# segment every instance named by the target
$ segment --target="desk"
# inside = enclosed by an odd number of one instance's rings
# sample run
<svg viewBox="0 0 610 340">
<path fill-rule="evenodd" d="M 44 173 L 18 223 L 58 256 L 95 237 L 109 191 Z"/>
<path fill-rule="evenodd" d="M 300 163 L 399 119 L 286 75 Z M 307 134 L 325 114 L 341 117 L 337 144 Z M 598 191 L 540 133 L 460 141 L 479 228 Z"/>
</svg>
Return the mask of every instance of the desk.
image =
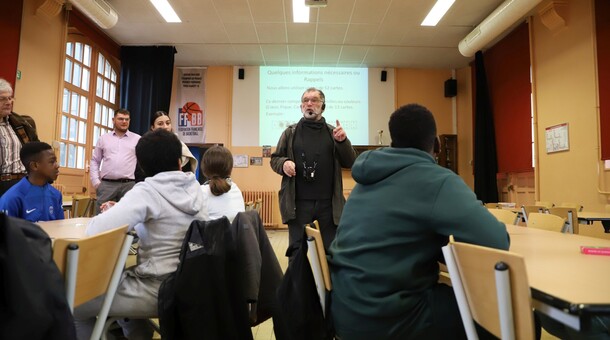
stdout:
<svg viewBox="0 0 610 340">
<path fill-rule="evenodd" d="M 594 212 L 584 211 L 582 212 L 578 212 L 578 220 L 580 224 L 585 224 L 589 225 L 593 224 L 596 220 L 601 222 L 604 228 L 605 233 L 610 233 L 610 212 Z"/>
<path fill-rule="evenodd" d="M 50 221 L 42 221 L 37 223 L 49 236 L 52 239 L 64 238 L 67 239 L 78 239 L 86 237 L 85 233 L 86 227 L 88 223 L 91 218 L 73 218 L 71 219 L 58 220 Z"/>
<path fill-rule="evenodd" d="M 608 282 L 610 282 L 610 257 L 597 255 L 585 255 L 580 253 L 580 245 L 610 247 L 610 240 L 601 239 L 573 234 L 567 234 L 511 225 L 506 225 L 511 238 L 510 251 L 520 254 L 525 258 L 529 283 L 531 287 L 534 307 L 538 310 L 577 330 L 587 328 L 589 318 L 594 315 L 603 314 L 610 315 L 610 294 L 608 290 Z"/>
</svg>

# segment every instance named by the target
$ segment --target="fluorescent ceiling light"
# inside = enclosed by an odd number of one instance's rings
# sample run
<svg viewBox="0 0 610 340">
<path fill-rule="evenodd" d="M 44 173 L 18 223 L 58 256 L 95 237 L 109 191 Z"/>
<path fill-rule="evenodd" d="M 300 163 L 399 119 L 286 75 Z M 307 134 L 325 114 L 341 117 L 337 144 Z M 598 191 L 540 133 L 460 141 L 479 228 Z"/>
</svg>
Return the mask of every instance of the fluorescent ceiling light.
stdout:
<svg viewBox="0 0 610 340">
<path fill-rule="evenodd" d="M 437 0 L 436 4 L 435 4 L 421 24 L 421 26 L 436 26 L 440 20 L 446 13 L 456 0 Z"/>
<path fill-rule="evenodd" d="M 150 0 L 157 10 L 166 21 L 166 22 L 171 23 L 178 23 L 182 22 L 181 20 L 176 13 L 169 3 L 168 0 Z"/>
<path fill-rule="evenodd" d="M 309 16 L 310 12 L 309 7 L 305 6 L 305 1 L 303 0 L 292 0 L 293 10 L 293 22 L 296 23 L 309 23 Z"/>
</svg>

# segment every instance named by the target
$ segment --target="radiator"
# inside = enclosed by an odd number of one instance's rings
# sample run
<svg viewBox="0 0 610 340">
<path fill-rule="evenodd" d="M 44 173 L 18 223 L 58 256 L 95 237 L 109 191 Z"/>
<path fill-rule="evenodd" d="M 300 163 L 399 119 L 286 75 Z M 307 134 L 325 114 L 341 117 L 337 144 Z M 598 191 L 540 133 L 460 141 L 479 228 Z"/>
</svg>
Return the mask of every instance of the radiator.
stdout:
<svg viewBox="0 0 610 340">
<path fill-rule="evenodd" d="M 274 209 L 274 205 L 277 204 L 277 193 L 273 191 L 253 191 L 249 190 L 247 191 L 242 191 L 243 196 L 246 203 L 251 202 L 255 202 L 259 199 L 262 199 L 262 203 L 261 208 L 259 213 L 264 226 L 268 228 L 276 228 L 278 223 L 274 223 L 273 219 Z"/>
</svg>

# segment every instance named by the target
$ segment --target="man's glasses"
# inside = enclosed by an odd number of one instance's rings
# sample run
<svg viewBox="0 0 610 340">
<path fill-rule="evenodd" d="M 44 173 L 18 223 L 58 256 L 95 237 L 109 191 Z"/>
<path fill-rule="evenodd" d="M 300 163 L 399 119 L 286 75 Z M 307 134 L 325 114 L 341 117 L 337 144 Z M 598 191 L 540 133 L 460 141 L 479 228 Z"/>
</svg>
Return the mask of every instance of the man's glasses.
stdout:
<svg viewBox="0 0 610 340">
<path fill-rule="evenodd" d="M 0 102 L 7 102 L 14 101 L 15 99 L 14 97 L 10 96 L 0 96 Z"/>
<path fill-rule="evenodd" d="M 318 104 L 317 103 L 321 102 L 321 100 L 317 98 L 303 98 L 302 101 L 303 104 L 305 104 L 309 102 L 310 102 L 314 104 Z"/>
</svg>

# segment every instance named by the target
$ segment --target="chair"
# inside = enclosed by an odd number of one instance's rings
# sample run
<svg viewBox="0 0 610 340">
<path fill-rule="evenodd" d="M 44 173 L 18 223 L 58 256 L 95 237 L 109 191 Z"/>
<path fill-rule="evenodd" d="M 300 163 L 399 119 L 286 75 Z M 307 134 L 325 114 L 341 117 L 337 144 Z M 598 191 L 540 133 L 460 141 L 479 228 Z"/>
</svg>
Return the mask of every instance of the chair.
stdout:
<svg viewBox="0 0 610 340">
<path fill-rule="evenodd" d="M 536 228 L 551 231 L 562 232 L 566 222 L 566 219 L 563 218 L 556 215 L 543 213 L 531 213 L 527 221 L 527 227 Z"/>
<path fill-rule="evenodd" d="M 517 254 L 506 251 L 452 241 L 452 236 L 450 243 L 442 249 L 447 265 L 461 316 L 468 339 L 478 339 L 473 320 L 497 337 L 503 339 L 534 339 L 533 311 L 525 264 L 523 257 Z"/>
<path fill-rule="evenodd" d="M 332 289 L 331 279 L 328 264 L 320 231 L 316 227 L 318 221 L 314 221 L 314 223 L 306 226 L 305 230 L 308 237 L 308 251 L 309 259 L 312 269 L 312 270 L 324 316 L 326 316 L 326 296 Z"/>
<path fill-rule="evenodd" d="M 583 211 L 583 206 L 579 204 L 567 202 L 565 202 L 558 204 L 557 207 L 565 207 L 572 208 L 579 212 Z"/>
<path fill-rule="evenodd" d="M 499 209 L 488 209 L 491 214 L 497 219 L 501 222 L 507 224 L 517 224 L 519 216 L 515 213 L 509 210 Z"/>
<path fill-rule="evenodd" d="M 254 201 L 253 208 L 252 210 L 255 210 L 259 215 L 262 207 L 262 198 L 259 198 Z"/>
<path fill-rule="evenodd" d="M 546 212 L 564 218 L 566 222 L 563 232 L 578 234 L 579 233 L 579 229 L 578 214 L 576 208 L 560 207 L 553 207 L 546 209 Z"/>
<path fill-rule="evenodd" d="M 522 205 L 521 208 L 521 212 L 523 219 L 527 225 L 528 219 L 528 217 L 530 213 L 540 213 L 544 212 L 545 208 L 544 206 L 534 205 Z"/>
<path fill-rule="evenodd" d="M 253 201 L 249 201 L 245 203 L 245 211 L 253 210 L 254 208 L 254 203 Z"/>
<path fill-rule="evenodd" d="M 489 209 L 499 209 L 500 207 L 498 203 L 497 202 L 495 203 L 486 203 L 483 205 Z"/>
<path fill-rule="evenodd" d="M 542 206 L 547 209 L 552 207 L 555 206 L 552 202 L 544 201 L 536 201 L 535 204 L 537 206 Z"/>
<path fill-rule="evenodd" d="M 72 218 L 83 217 L 91 217 L 94 215 L 95 203 L 95 199 L 88 196 L 74 196 L 72 202 L 71 212 L 70 214 Z"/>
<path fill-rule="evenodd" d="M 105 297 L 90 339 L 99 339 L 118 285 L 133 238 L 133 233 L 126 233 L 129 226 L 125 225 L 91 237 L 76 240 L 72 239 L 57 239 L 54 244 L 53 251 L 53 258 L 59 269 L 65 278 L 66 296 L 71 310 L 84 303 L 105 293 Z"/>
</svg>

